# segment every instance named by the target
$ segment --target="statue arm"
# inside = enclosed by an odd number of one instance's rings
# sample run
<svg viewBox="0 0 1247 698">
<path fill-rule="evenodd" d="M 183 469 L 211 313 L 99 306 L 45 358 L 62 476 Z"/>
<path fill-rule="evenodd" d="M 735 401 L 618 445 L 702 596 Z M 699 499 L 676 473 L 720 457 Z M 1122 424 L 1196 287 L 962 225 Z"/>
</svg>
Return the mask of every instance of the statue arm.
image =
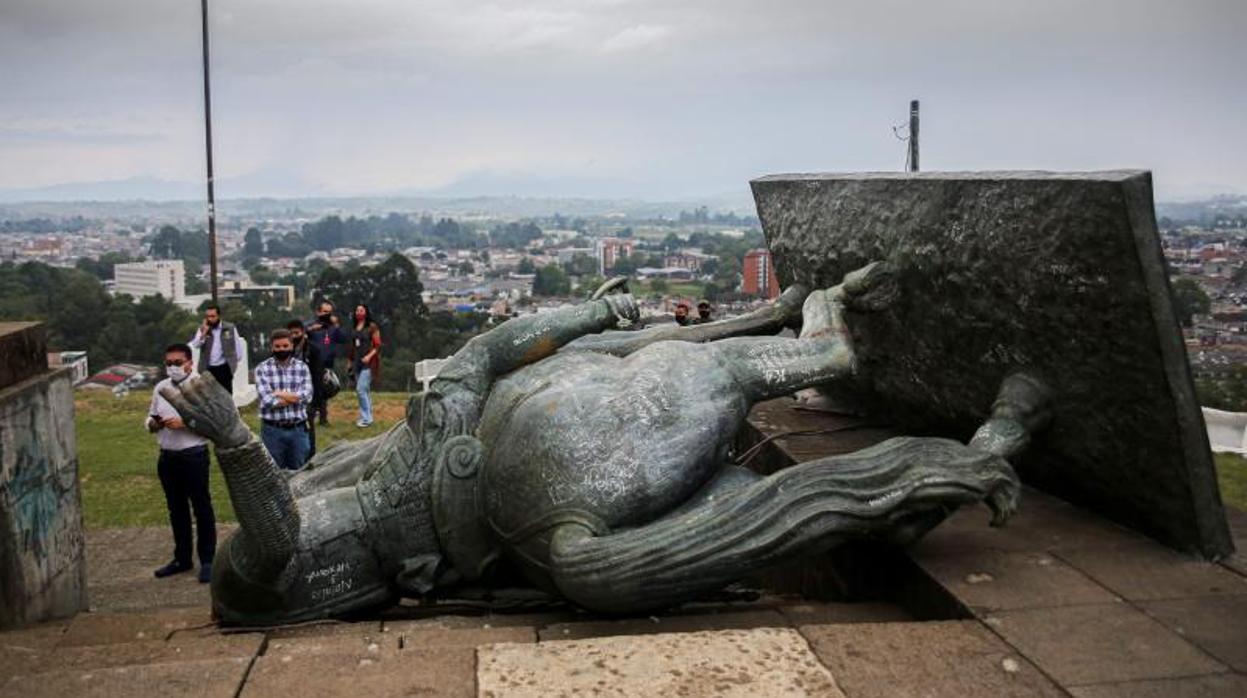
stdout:
<svg viewBox="0 0 1247 698">
<path fill-rule="evenodd" d="M 170 402 L 182 417 L 188 428 L 213 442 L 238 521 L 253 579 L 259 580 L 272 578 L 284 568 L 297 548 L 300 526 L 300 514 L 286 476 L 277 466 L 264 446 L 246 426 L 233 403 L 230 393 L 220 386 L 210 373 L 161 388 L 160 395 Z"/>
<path fill-rule="evenodd" d="M 473 338 L 449 360 L 433 384 L 435 391 L 438 384 L 452 383 L 464 385 L 483 395 L 496 378 L 516 369 L 536 362 L 553 354 L 562 346 L 582 336 L 599 332 L 616 326 L 622 320 L 635 321 L 639 316 L 635 302 L 629 294 L 617 294 L 551 312 L 532 315 L 510 320 L 488 332 Z"/>
</svg>

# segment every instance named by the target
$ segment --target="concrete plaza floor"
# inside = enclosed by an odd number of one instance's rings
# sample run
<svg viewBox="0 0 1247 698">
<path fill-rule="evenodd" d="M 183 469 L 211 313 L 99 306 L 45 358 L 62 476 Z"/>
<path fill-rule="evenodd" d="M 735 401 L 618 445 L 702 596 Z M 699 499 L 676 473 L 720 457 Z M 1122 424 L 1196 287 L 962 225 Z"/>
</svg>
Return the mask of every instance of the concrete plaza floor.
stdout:
<svg viewBox="0 0 1247 698">
<path fill-rule="evenodd" d="M 854 558 L 817 559 L 754 583 L 760 594 L 706 601 L 648 617 L 604 618 L 550 604 L 494 614 L 468 605 L 433 607 L 404 604 L 367 620 L 237 632 L 220 629 L 209 618 L 207 587 L 187 575 L 156 581 L 150 572 L 168 558 L 170 539 L 165 528 L 101 530 L 87 535 L 91 610 L 73 619 L 0 634 L 0 696 L 370 696 L 798 696 L 1074 696 L 1078 698 L 1247 695 L 1247 558 L 1241 553 L 1218 564 L 1195 560 L 1043 493 L 1027 489 L 1019 515 L 1004 529 L 988 528 L 986 507 L 965 508 L 887 565 L 896 582 L 869 601 L 844 604 L 792 592 L 833 587 L 820 573 L 829 564 L 851 569 Z M 776 438 L 763 449 L 772 466 L 855 448 L 883 436 L 856 431 L 814 443 L 810 438 Z M 1247 515 L 1232 510 L 1229 518 L 1239 550 L 1247 549 Z M 754 420 L 764 434 L 768 427 L 763 413 Z"/>
</svg>

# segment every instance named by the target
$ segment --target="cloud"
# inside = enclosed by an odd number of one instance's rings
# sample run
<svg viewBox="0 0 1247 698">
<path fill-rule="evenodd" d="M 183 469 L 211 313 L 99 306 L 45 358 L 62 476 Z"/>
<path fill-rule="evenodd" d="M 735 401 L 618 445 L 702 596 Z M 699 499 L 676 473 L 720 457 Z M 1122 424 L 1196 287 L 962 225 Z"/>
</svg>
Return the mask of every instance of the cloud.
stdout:
<svg viewBox="0 0 1247 698">
<path fill-rule="evenodd" d="M 606 53 L 634 51 L 655 45 L 663 41 L 672 31 L 670 27 L 639 24 L 627 28 L 612 36 L 602 44 L 601 50 Z"/>
<path fill-rule="evenodd" d="M 909 98 L 923 99 L 923 163 L 931 168 L 1044 167 L 1063 169 L 1133 165 L 1155 169 L 1157 186 L 1187 193 L 1212 180 L 1247 190 L 1247 142 L 1230 139 L 1247 107 L 1241 72 L 1247 61 L 1247 4 L 1239 0 L 1045 0 L 943 0 L 924 3 L 872 0 L 452 0 L 210 0 L 216 167 L 222 175 L 285 192 L 306 185 L 331 193 L 437 187 L 484 173 L 502 173 L 491 180 L 626 182 L 661 199 L 740 187 L 752 176 L 782 170 L 898 169 L 905 157 L 889 126 L 904 120 Z M 4 0 L 0 26 L 0 122 L 0 187 L 30 187 L 73 181 L 146 176 L 197 182 L 203 169 L 198 3 L 161 0 Z"/>
</svg>

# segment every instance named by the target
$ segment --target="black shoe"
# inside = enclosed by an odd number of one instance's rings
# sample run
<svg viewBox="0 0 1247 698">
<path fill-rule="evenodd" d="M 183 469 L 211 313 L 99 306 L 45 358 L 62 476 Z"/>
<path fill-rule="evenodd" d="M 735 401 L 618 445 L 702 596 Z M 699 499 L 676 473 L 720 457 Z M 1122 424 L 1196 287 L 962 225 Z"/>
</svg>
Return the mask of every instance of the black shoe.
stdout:
<svg viewBox="0 0 1247 698">
<path fill-rule="evenodd" d="M 198 579 L 199 583 L 208 583 L 211 581 L 212 569 L 212 563 L 201 563 L 198 575 Z"/>
<path fill-rule="evenodd" d="M 189 563 L 182 563 L 175 560 L 154 571 L 155 578 L 162 578 L 190 570 L 193 566 Z"/>
</svg>

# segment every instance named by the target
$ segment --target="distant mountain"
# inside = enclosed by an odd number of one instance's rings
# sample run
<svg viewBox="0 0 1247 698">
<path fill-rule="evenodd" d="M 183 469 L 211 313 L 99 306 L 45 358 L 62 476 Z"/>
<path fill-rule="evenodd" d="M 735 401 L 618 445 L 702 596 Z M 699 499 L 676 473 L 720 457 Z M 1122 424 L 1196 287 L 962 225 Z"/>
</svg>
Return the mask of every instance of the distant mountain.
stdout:
<svg viewBox="0 0 1247 698">
<path fill-rule="evenodd" d="M 671 217 L 703 205 L 714 212 L 754 213 L 754 205 L 744 182 L 739 191 L 709 196 L 681 197 L 659 200 L 639 195 L 644 189 L 631 181 L 610 178 L 550 177 L 521 174 L 479 173 L 464 177 L 445 187 L 394 191 L 361 196 L 329 196 L 314 186 L 301 187 L 290 173 L 265 172 L 217 181 L 218 214 L 223 217 L 238 216 L 358 215 L 425 212 L 435 215 L 549 216 L 558 213 L 569 216 L 625 215 L 632 218 Z M 135 177 L 111 181 L 67 183 L 43 187 L 0 189 L 0 216 L 56 216 L 60 215 L 202 217 L 206 195 L 203 184 L 171 181 L 150 177 Z M 262 196 L 238 197 L 245 192 L 265 192 Z"/>
<path fill-rule="evenodd" d="M 1180 223 L 1194 223 L 1206 225 L 1221 219 L 1235 219 L 1247 216 L 1247 195 L 1232 195 L 1226 194 L 1208 198 L 1183 201 L 1157 203 L 1156 212 L 1158 217 L 1167 218 Z"/>
<path fill-rule="evenodd" d="M 176 182 L 150 177 L 135 177 L 126 179 L 107 181 L 66 183 L 34 188 L 0 188 L 0 203 L 33 202 L 106 201 L 145 200 L 152 201 L 185 200 L 205 197 L 204 185 L 184 182 Z"/>
</svg>

